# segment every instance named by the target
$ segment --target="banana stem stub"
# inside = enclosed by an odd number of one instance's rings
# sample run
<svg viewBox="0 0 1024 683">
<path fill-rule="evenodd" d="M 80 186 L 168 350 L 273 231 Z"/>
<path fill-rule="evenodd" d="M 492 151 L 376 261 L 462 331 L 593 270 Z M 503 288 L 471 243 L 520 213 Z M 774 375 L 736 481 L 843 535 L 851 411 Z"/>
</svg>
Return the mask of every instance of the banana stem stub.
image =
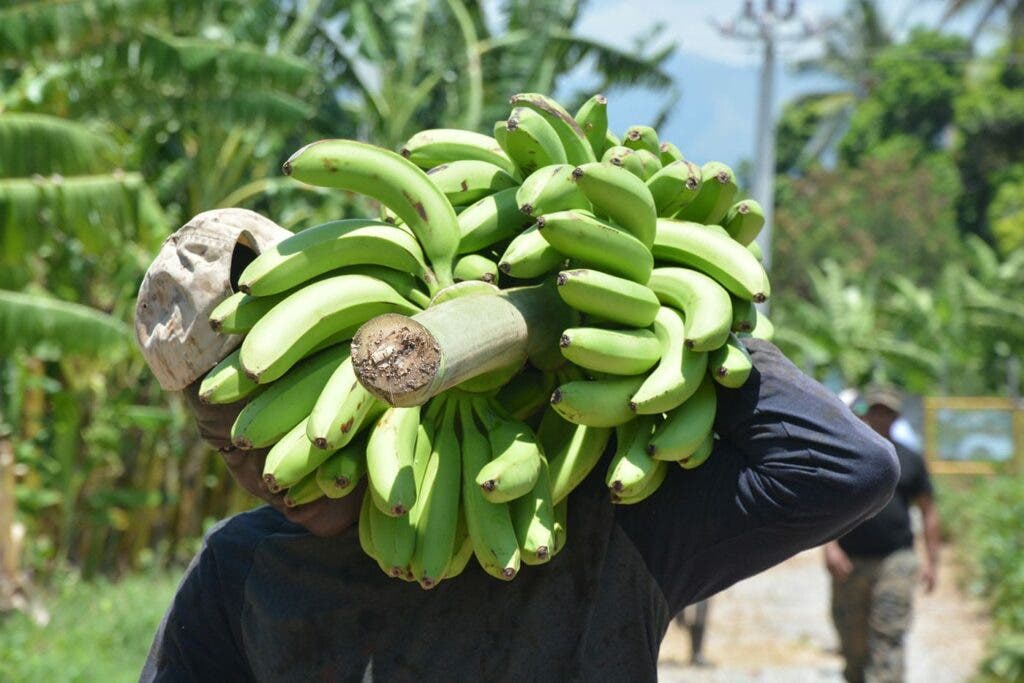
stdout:
<svg viewBox="0 0 1024 683">
<path fill-rule="evenodd" d="M 464 381 L 493 370 L 524 362 L 529 354 L 544 344 L 557 344 L 561 330 L 550 322 L 566 319 L 552 308 L 564 306 L 550 287 L 537 286 L 507 290 L 499 295 L 466 296 L 441 303 L 412 317 L 388 313 L 370 320 L 359 329 L 352 342 L 352 360 L 357 377 L 370 393 L 391 405 L 404 407 L 422 405 L 432 397 Z"/>
</svg>

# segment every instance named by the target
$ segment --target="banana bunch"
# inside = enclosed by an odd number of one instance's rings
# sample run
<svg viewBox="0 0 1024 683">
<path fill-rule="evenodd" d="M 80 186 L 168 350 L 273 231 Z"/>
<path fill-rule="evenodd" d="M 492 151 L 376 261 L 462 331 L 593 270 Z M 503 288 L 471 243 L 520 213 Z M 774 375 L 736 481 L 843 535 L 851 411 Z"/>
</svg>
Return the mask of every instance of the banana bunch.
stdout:
<svg viewBox="0 0 1024 683">
<path fill-rule="evenodd" d="M 548 96 L 525 92 L 512 97 L 509 117 L 493 126 L 493 136 L 455 129 L 421 130 L 396 153 L 351 140 L 322 140 L 300 149 L 284 164 L 284 172 L 303 182 L 367 195 L 381 204 L 380 217 L 337 220 L 300 231 L 261 254 L 240 273 L 239 290 L 211 313 L 210 324 L 224 333 L 244 335 L 241 347 L 207 374 L 199 398 L 212 404 L 249 400 L 232 428 L 232 442 L 241 449 L 269 448 L 263 480 L 270 491 L 284 491 L 288 506 L 346 496 L 367 480 L 359 524 L 359 542 L 387 575 L 431 588 L 463 571 L 472 556 L 488 574 L 509 581 L 526 565 L 547 563 L 565 545 L 567 497 L 597 465 L 614 432 L 616 448 L 605 475 L 611 501 L 635 504 L 658 490 L 672 461 L 687 469 L 701 465 L 713 452 L 716 383 L 738 388 L 753 369 L 739 336 L 771 337 L 771 323 L 754 308 L 770 294 L 754 240 L 765 220 L 759 204 L 740 199 L 733 170 L 718 161 L 696 166 L 649 126 L 631 126 L 620 139 L 608 129 L 606 98 L 596 94 L 573 115 Z M 411 408 L 387 405 L 361 385 L 353 365 L 351 341 L 361 326 L 381 314 L 412 315 L 454 298 L 544 282 L 553 283 L 569 311 L 559 342 L 530 354 L 525 365 L 484 373 Z"/>
</svg>

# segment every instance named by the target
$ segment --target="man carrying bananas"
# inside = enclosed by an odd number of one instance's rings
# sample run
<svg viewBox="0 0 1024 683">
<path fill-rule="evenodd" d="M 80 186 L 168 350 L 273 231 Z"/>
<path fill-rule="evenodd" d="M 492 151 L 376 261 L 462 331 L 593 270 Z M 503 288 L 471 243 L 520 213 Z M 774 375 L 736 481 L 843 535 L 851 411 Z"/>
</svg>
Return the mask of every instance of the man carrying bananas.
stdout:
<svg viewBox="0 0 1024 683">
<path fill-rule="evenodd" d="M 261 486 L 265 450 L 233 451 L 228 432 L 242 405 L 208 406 L 196 399 L 200 378 L 239 344 L 239 338 L 217 336 L 207 323 L 211 309 L 230 294 L 241 270 L 254 255 L 288 234 L 272 223 L 244 210 L 230 210 L 200 215 L 168 239 L 147 274 L 138 297 L 136 331 L 145 358 L 165 389 L 181 392 L 207 442 L 220 450 L 235 480 L 268 504 L 226 520 L 213 529 L 189 568 L 155 638 L 141 677 L 142 681 L 454 681 L 655 681 L 659 645 L 672 617 L 682 609 L 803 550 L 836 539 L 882 508 L 891 497 L 900 471 L 892 446 L 860 421 L 824 388 L 801 373 L 768 341 L 746 340 L 755 369 L 742 389 L 716 388 L 720 395 L 714 454 L 700 469 L 674 468 L 656 493 L 637 505 L 611 506 L 599 466 L 569 498 L 569 535 L 561 554 L 508 582 L 496 581 L 473 563 L 458 577 L 431 590 L 386 577 L 360 547 L 357 525 L 362 492 L 291 508 Z"/>
</svg>

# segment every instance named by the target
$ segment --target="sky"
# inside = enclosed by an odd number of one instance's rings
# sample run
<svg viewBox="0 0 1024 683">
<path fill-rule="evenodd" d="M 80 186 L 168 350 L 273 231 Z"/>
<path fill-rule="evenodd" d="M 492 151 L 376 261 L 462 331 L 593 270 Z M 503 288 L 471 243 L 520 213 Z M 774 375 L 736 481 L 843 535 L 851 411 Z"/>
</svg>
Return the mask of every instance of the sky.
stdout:
<svg viewBox="0 0 1024 683">
<path fill-rule="evenodd" d="M 759 79 L 760 47 L 720 37 L 711 20 L 726 21 L 740 13 L 743 0 L 717 0 L 713 3 L 688 0 L 591 0 L 579 21 L 575 32 L 628 49 L 657 22 L 665 23 L 664 39 L 677 41 L 679 47 L 666 67 L 683 94 L 660 134 L 661 138 L 676 143 L 687 157 L 699 163 L 714 159 L 735 166 L 754 155 L 756 111 Z M 776 73 L 774 107 L 778 111 L 785 102 L 801 94 L 834 87 L 834 81 L 820 76 L 796 75 L 789 66 L 796 60 L 815 54 L 820 45 L 813 39 L 798 43 L 788 43 L 781 48 Z M 610 126 L 619 135 L 630 125 L 649 123 L 665 103 L 664 93 L 616 89 L 608 94 Z M 884 0 L 878 3 L 898 36 L 906 34 L 915 25 L 937 26 L 946 3 L 941 0 Z M 841 15 L 845 0 L 798 1 L 798 15 L 816 23 Z M 567 77 L 560 85 L 560 95 L 593 85 L 594 80 L 586 70 Z M 973 24 L 968 18 L 949 24 L 949 29 L 968 34 Z M 763 0 L 755 0 L 755 7 L 763 7 Z M 778 0 L 777 6 L 784 6 L 786 0 Z"/>
</svg>

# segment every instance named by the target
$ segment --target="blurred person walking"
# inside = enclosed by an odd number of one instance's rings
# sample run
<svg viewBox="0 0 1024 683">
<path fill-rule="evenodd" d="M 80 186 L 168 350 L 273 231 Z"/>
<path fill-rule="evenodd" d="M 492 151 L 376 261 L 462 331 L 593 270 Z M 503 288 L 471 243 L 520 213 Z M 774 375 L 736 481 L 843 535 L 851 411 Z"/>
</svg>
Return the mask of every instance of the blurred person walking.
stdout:
<svg viewBox="0 0 1024 683">
<path fill-rule="evenodd" d="M 689 605 L 675 617 L 676 625 L 687 630 L 690 640 L 691 651 L 690 658 L 690 665 L 700 667 L 706 666 L 710 664 L 703 654 L 703 647 L 711 598 L 707 598 L 695 604 Z"/>
<path fill-rule="evenodd" d="M 832 617 L 840 639 L 840 649 L 845 661 L 844 676 L 849 683 L 899 683 L 905 678 L 904 642 L 912 619 L 914 590 L 919 577 L 927 594 L 936 586 L 940 546 L 938 513 L 927 467 L 921 454 L 891 439 L 890 430 L 902 411 L 902 393 L 893 386 L 868 387 L 862 398 L 854 397 L 850 402 L 855 413 L 876 432 L 894 444 L 901 468 L 895 496 L 879 513 L 824 547 L 826 566 L 832 578 Z M 919 571 L 909 508 L 916 505 L 922 514 L 925 560 Z"/>
</svg>

